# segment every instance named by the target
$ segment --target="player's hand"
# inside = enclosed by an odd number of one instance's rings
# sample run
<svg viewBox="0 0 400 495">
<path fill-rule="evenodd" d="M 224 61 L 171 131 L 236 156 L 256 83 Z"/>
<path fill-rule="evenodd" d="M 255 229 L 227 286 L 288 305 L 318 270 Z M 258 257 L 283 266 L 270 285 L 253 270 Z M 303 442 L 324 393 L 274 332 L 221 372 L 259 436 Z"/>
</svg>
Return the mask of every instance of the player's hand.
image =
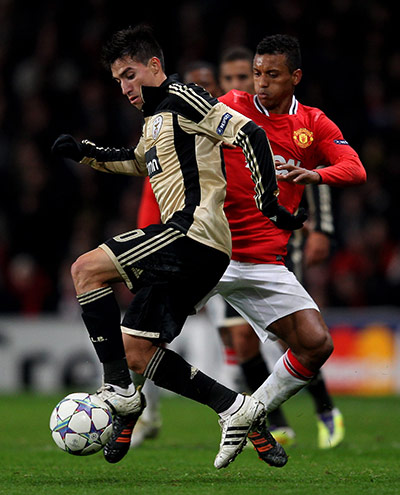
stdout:
<svg viewBox="0 0 400 495">
<path fill-rule="evenodd" d="M 304 185 L 309 184 L 317 184 L 321 183 L 321 176 L 317 172 L 309 170 L 304 168 L 289 164 L 281 164 L 276 166 L 277 174 L 277 180 L 282 181 L 288 182 L 292 182 L 296 184 Z"/>
<path fill-rule="evenodd" d="M 226 142 L 222 142 L 222 147 L 226 149 L 233 149 L 237 148 L 237 146 Z"/>
<path fill-rule="evenodd" d="M 84 157 L 83 147 L 74 137 L 68 134 L 62 134 L 57 138 L 52 147 L 51 150 L 54 155 L 65 158 L 69 158 L 78 162 Z"/>
<path fill-rule="evenodd" d="M 304 223 L 307 218 L 306 212 L 304 208 L 300 208 L 296 214 L 291 213 L 284 207 L 278 204 L 276 213 L 274 217 L 270 217 L 270 220 L 279 228 L 285 230 L 296 230 L 302 228 Z"/>
</svg>

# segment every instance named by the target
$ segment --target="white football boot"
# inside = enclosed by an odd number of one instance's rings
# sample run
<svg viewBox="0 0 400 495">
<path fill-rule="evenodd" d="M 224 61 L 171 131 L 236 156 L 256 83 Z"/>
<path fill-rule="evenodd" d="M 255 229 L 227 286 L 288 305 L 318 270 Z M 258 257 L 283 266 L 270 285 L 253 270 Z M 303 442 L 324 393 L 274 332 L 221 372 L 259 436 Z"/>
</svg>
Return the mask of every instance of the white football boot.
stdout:
<svg viewBox="0 0 400 495">
<path fill-rule="evenodd" d="M 104 456 L 107 461 L 111 463 L 115 463 L 120 461 L 125 456 L 129 450 L 133 430 L 146 405 L 146 401 L 144 396 L 139 387 L 135 390 L 133 383 L 126 389 L 122 389 L 114 385 L 104 384 L 97 392 L 97 396 L 101 398 L 110 408 L 113 414 L 113 429 L 111 437 L 104 448 Z"/>
<path fill-rule="evenodd" d="M 243 449 L 246 443 L 248 433 L 257 427 L 261 422 L 265 421 L 266 412 L 262 403 L 256 399 L 250 396 L 244 396 L 244 401 L 240 408 L 226 419 L 222 419 L 218 420 L 222 430 L 222 436 L 220 444 L 220 449 L 214 461 L 214 466 L 218 469 L 227 467 Z"/>
</svg>

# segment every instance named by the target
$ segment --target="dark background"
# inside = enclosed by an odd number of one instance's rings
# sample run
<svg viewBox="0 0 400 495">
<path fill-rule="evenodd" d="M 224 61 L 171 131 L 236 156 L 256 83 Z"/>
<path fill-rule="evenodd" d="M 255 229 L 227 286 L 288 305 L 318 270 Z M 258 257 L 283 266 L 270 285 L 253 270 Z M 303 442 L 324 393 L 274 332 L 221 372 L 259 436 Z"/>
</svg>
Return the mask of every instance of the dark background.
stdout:
<svg viewBox="0 0 400 495">
<path fill-rule="evenodd" d="M 388 2 L 332 0 L 322 2 L 289 0 L 247 3 L 220 1 L 145 2 L 93 1 L 43 1 L 29 2 L 0 0 L 0 312 L 30 315 L 45 312 L 68 314 L 77 308 L 68 269 L 76 257 L 113 235 L 135 228 L 143 179 L 111 176 L 72 162 L 57 162 L 50 154 L 51 144 L 60 133 L 72 133 L 77 139 L 87 138 L 99 145 L 127 146 L 136 142 L 140 132 L 140 115 L 127 102 L 100 63 L 100 48 L 113 31 L 142 22 L 150 22 L 164 51 L 167 73 L 181 72 L 188 62 L 199 59 L 217 64 L 224 48 L 243 44 L 252 49 L 266 35 L 280 32 L 298 36 L 302 47 L 304 76 L 296 94 L 301 103 L 321 108 L 342 130 L 345 138 L 358 152 L 368 172 L 368 182 L 363 186 L 334 190 L 337 235 L 330 262 L 309 272 L 307 284 L 312 295 L 324 306 L 398 305 L 400 292 L 399 186 L 400 174 L 398 145 L 400 124 L 400 47 L 398 41 L 398 24 Z"/>
</svg>

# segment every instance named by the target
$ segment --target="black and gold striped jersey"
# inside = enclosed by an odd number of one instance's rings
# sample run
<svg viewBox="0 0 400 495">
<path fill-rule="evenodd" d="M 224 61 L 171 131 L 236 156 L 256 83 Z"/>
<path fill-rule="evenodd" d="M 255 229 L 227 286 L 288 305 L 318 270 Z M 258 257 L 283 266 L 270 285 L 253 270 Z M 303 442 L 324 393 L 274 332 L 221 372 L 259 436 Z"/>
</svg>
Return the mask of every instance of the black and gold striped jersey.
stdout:
<svg viewBox="0 0 400 495">
<path fill-rule="evenodd" d="M 264 131 L 249 119 L 219 101 L 196 84 L 182 84 L 172 75 L 159 87 L 142 87 L 144 122 L 142 135 L 137 147 L 128 149 L 102 148 L 94 146 L 85 146 L 87 156 L 80 161 L 102 171 L 143 176 L 148 175 L 160 209 L 161 221 L 169 224 L 194 240 L 231 255 L 231 238 L 228 224 L 223 210 L 226 186 L 225 173 L 221 143 L 240 146 L 243 150 L 255 184 L 255 201 L 260 210 L 267 216 L 274 216 L 277 203 L 277 186 L 273 159 L 269 143 Z"/>
</svg>

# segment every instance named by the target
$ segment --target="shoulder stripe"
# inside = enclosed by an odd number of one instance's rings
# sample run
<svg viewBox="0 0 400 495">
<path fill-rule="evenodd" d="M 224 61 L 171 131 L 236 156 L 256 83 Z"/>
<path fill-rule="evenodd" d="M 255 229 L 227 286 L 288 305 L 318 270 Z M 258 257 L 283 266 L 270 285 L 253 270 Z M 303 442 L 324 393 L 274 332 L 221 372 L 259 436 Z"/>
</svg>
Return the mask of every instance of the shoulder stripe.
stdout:
<svg viewBox="0 0 400 495">
<path fill-rule="evenodd" d="M 200 104 L 204 106 L 207 110 L 208 112 L 212 107 L 213 105 L 209 103 L 209 101 L 194 90 L 194 88 L 184 84 L 171 84 L 170 87 L 181 92 L 182 92 L 186 93 Z"/>
<path fill-rule="evenodd" d="M 200 113 L 204 116 L 212 109 L 212 105 L 208 103 L 205 99 L 198 95 L 193 89 L 186 86 L 177 85 L 172 83 L 169 88 L 169 92 L 173 94 L 182 98 L 183 99 Z"/>
</svg>

